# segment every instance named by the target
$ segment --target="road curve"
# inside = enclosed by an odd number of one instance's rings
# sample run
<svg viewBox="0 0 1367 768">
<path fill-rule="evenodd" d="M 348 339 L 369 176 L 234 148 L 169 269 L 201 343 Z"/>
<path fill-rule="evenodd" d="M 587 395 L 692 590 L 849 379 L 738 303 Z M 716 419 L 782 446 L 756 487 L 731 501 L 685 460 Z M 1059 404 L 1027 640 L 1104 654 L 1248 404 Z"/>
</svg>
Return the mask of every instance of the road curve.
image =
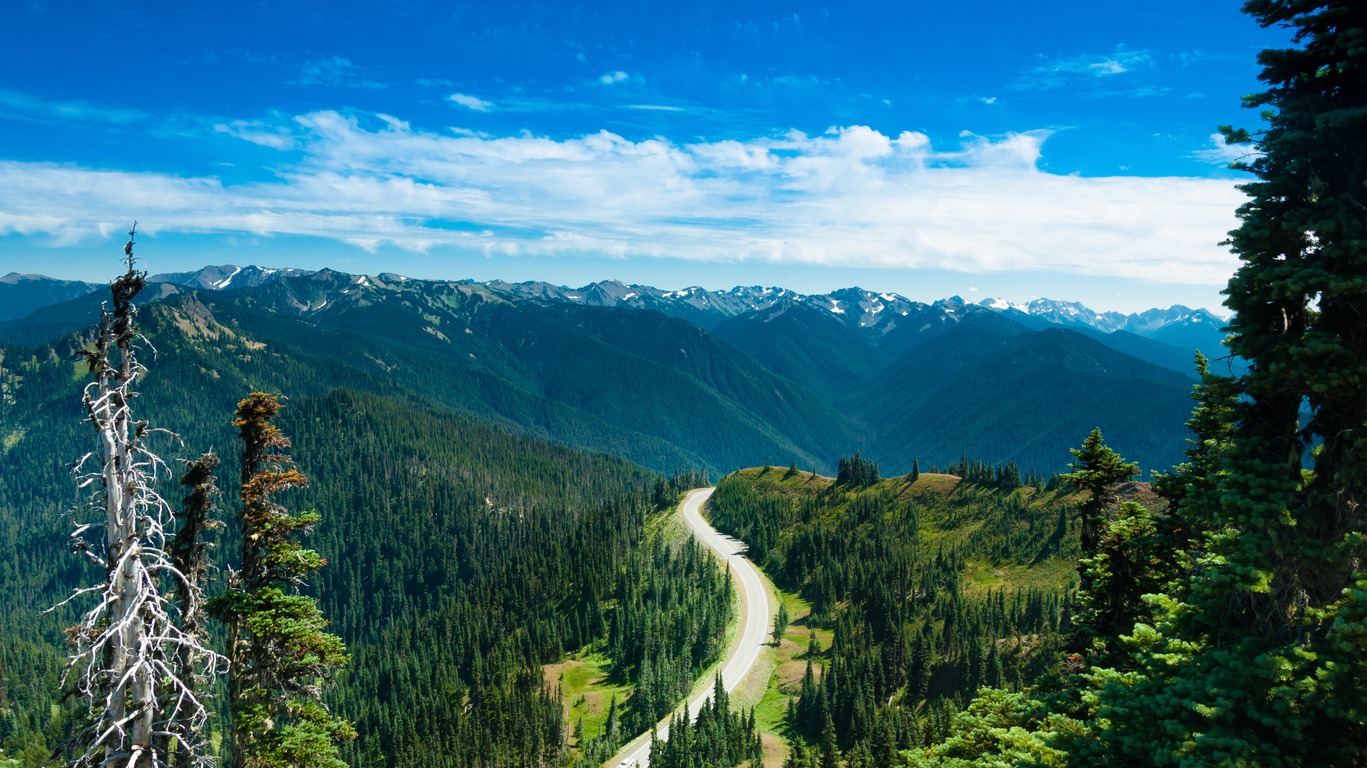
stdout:
<svg viewBox="0 0 1367 768">
<path fill-rule="evenodd" d="M 680 507 L 680 513 L 688 529 L 701 544 L 728 565 L 740 602 L 739 627 L 722 668 L 723 685 L 728 692 L 733 691 L 754 667 L 767 640 L 774 613 L 762 578 L 757 568 L 741 554 L 745 548 L 744 544 L 718 532 L 703 519 L 701 510 L 716 488 L 710 487 L 689 491 Z M 637 737 L 605 765 L 618 766 L 622 760 L 633 759 L 638 766 L 649 765 L 650 733 Z M 709 677 L 704 691 L 688 701 L 689 712 L 696 714 L 712 695 L 712 681 Z M 668 737 L 669 716 L 656 725 L 656 731 L 662 740 Z"/>
</svg>

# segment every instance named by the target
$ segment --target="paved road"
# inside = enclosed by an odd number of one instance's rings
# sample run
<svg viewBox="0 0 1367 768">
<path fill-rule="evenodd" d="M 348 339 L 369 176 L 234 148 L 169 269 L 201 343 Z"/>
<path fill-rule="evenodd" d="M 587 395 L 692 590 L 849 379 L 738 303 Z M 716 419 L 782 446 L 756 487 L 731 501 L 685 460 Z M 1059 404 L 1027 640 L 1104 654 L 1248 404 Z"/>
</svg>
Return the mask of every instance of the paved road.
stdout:
<svg viewBox="0 0 1367 768">
<path fill-rule="evenodd" d="M 761 651 L 768 639 L 774 613 L 760 573 L 751 562 L 740 554 L 745 548 L 744 544 L 719 533 L 702 518 L 701 508 L 716 488 L 703 488 L 690 491 L 679 508 L 684 522 L 697 540 L 728 565 L 740 600 L 740 625 L 735 639 L 729 648 L 722 672 L 724 688 L 732 692 L 748 674 L 758 660 Z M 616 766 L 624 759 L 634 759 L 637 766 L 649 765 L 650 733 L 638 737 L 605 765 Z M 689 711 L 696 714 L 705 702 L 711 699 L 713 681 L 709 678 L 705 691 L 688 701 Z M 656 726 L 660 739 L 668 737 L 669 717 Z"/>
</svg>

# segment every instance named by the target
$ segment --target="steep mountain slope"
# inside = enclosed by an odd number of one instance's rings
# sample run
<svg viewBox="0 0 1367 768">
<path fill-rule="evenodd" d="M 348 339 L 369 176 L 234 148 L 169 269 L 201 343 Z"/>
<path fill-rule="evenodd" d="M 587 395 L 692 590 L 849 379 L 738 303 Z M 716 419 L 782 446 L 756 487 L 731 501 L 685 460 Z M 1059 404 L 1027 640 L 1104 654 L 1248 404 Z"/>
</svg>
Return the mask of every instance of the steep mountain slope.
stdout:
<svg viewBox="0 0 1367 768">
<path fill-rule="evenodd" d="M 978 328 L 995 329 L 999 332 L 1009 334 L 1024 330 L 1022 326 L 989 310 L 967 304 L 956 296 L 930 304 L 918 304 L 897 320 L 880 341 L 880 345 L 892 358 L 896 359 L 966 322 Z"/>
<path fill-rule="evenodd" d="M 1170 344 L 1144 337 L 1126 330 L 1119 330 L 1109 333 L 1104 333 L 1092 329 L 1079 327 L 1074 329 L 1119 352 L 1182 374 L 1195 381 L 1194 353 L 1200 347 L 1196 346 L 1189 347 Z M 1223 346 L 1218 346 L 1219 351 L 1224 351 Z"/>
<path fill-rule="evenodd" d="M 1026 467 L 1052 471 L 1064 465 L 1070 448 L 1096 423 L 1135 434 L 1107 436 L 1147 466 L 1164 467 L 1181 450 L 1191 363 L 1188 351 L 1125 331 L 1105 333 L 1084 322 L 1074 327 L 1098 340 L 1085 355 L 1105 357 L 1096 347 L 1111 347 L 1106 365 L 1074 367 L 1079 341 L 1031 347 L 1026 337 L 1038 335 L 1012 316 L 1046 329 L 1055 326 L 1022 310 L 998 311 L 954 297 L 928 305 L 852 287 L 814 298 L 776 289 L 738 288 L 723 294 L 694 289 L 674 292 L 607 282 L 570 290 L 541 283 L 489 284 L 412 280 L 395 275 L 355 276 L 337 272 L 210 268 L 175 278 L 228 288 L 199 290 L 193 302 L 181 294 L 195 289 L 160 282 L 149 288 L 148 301 L 163 299 L 192 316 L 197 305 L 215 323 L 239 330 L 272 361 L 255 364 L 255 375 L 282 368 L 321 391 L 333 385 L 414 397 L 523 432 L 620 455 L 658 469 L 796 462 L 826 468 L 833 457 L 861 448 L 899 471 L 914 457 L 942 463 L 963 454 L 992 461 L 1016 460 Z M 103 296 L 98 292 L 2 324 L 0 338 L 34 345 L 86 324 Z M 1171 333 L 1185 313 L 1099 318 Z M 1113 349 L 1183 373 L 1180 383 Z M 1051 312 L 1084 316 L 1083 308 L 1058 305 Z M 681 315 L 713 321 L 714 335 Z"/>
<path fill-rule="evenodd" d="M 79 281 L 60 280 L 39 275 L 20 274 L 12 272 L 0 277 L 0 321 L 12 320 L 22 318 L 43 307 L 63 302 L 92 293 L 103 286 Z"/>
<path fill-rule="evenodd" d="M 264 341 L 310 350 L 338 350 L 356 342 L 392 380 L 428 399 L 475 413 L 487 414 L 574 444 L 615 451 L 653 467 L 702 466 L 713 468 L 796 459 L 822 466 L 858 440 L 852 422 L 813 394 L 784 381 L 694 325 L 654 313 L 510 300 L 479 285 L 350 276 L 324 270 L 312 275 L 286 278 L 256 288 L 225 292 L 210 300 Z"/>
<path fill-rule="evenodd" d="M 63 301 L 42 306 L 22 318 L 0 321 L 0 343 L 39 346 L 50 343 L 64 335 L 86 328 L 98 320 L 101 305 L 110 301 L 109 286 L 94 286 L 91 291 Z M 181 286 L 165 283 L 150 286 L 143 292 L 143 303 L 151 303 L 160 301 L 183 292 Z"/>
<path fill-rule="evenodd" d="M 831 401 L 839 400 L 853 386 L 870 379 L 885 367 L 890 359 L 888 355 L 827 313 L 802 303 L 789 301 L 777 304 L 767 309 L 752 311 L 723 321 L 712 331 L 715 335 L 733 345 L 773 372 L 805 387 Z"/>
<path fill-rule="evenodd" d="M 253 266 L 239 267 L 235 265 L 224 265 L 220 266 L 207 266 L 191 272 L 153 274 L 147 278 L 149 283 L 170 283 L 191 288 L 214 290 L 253 287 L 285 277 L 291 277 L 312 274 L 308 271 L 294 268 L 268 268 Z"/>
<path fill-rule="evenodd" d="M 865 385 L 849 392 L 842 402 L 847 409 L 866 421 L 886 424 L 923 403 L 930 394 L 983 361 L 1012 348 L 1016 337 L 1030 332 L 1025 328 L 987 313 L 977 313 L 958 323 L 926 333 L 927 339 L 898 358 Z"/>
<path fill-rule="evenodd" d="M 960 456 L 990 456 L 993 461 L 1014 461 L 1025 468 L 1058 472 L 1070 460 L 1068 449 L 1077 446 L 1091 429 L 1101 426 L 1110 445 L 1148 470 L 1165 470 L 1182 460 L 1185 433 L 1184 422 L 1190 410 L 1190 381 L 1186 377 L 1119 353 L 1078 333 L 1059 328 L 997 339 L 995 354 L 954 358 L 950 370 L 927 377 L 927 384 L 938 384 L 896 407 L 889 401 L 864 404 L 865 412 L 877 407 L 891 426 L 870 444 L 869 454 L 881 458 L 893 472 L 910 467 L 913 458 L 943 465 Z M 925 367 L 938 364 L 922 358 Z"/>
</svg>

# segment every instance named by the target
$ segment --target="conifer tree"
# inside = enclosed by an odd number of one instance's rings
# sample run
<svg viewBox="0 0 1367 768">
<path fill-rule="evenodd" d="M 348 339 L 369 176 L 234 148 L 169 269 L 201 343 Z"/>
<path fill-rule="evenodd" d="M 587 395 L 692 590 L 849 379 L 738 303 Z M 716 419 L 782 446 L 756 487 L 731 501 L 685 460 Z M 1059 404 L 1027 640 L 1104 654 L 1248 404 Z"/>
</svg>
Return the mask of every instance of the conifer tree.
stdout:
<svg viewBox="0 0 1367 768">
<path fill-rule="evenodd" d="M 204 597 L 202 583 L 209 569 L 208 552 L 212 545 L 204 539 L 208 532 L 223 527 L 223 522 L 214 517 L 215 507 L 214 500 L 219 492 L 213 474 L 219 463 L 218 457 L 211 451 L 188 464 L 179 484 L 191 489 L 176 516 L 181 527 L 166 549 L 172 562 L 183 578 L 175 591 L 181 633 L 195 642 L 181 643 L 175 650 L 173 665 L 176 676 L 198 691 L 207 690 L 216 658 L 203 650 L 210 642 L 203 620 Z M 203 756 L 208 754 L 208 735 L 198 722 L 193 708 L 181 706 L 178 690 L 163 691 L 164 708 L 171 713 L 169 726 L 162 735 L 162 752 L 170 755 L 173 768 L 190 768 L 208 763 Z"/>
<path fill-rule="evenodd" d="M 831 717 L 827 713 L 822 729 L 822 739 L 820 761 L 820 768 L 839 768 L 839 754 L 836 741 L 835 727 Z"/>
<path fill-rule="evenodd" d="M 1228 144 L 1257 140 L 1257 150 L 1236 166 L 1255 175 L 1230 243 L 1243 262 L 1225 292 L 1233 317 L 1228 347 L 1250 364 L 1229 400 L 1228 437 L 1211 457 L 1216 465 L 1187 481 L 1182 513 L 1199 521 L 1203 532 L 1186 592 L 1163 602 L 1164 616 L 1153 629 L 1137 628 L 1135 642 L 1142 651 L 1140 674 L 1109 689 L 1100 714 L 1118 727 L 1108 735 L 1113 750 L 1128 755 L 1173 755 L 1190 764 L 1355 765 L 1367 761 L 1367 512 L 1363 504 L 1367 473 L 1367 158 L 1367 6 L 1357 0 L 1250 0 L 1243 8 L 1265 26 L 1290 27 L 1297 48 L 1260 53 L 1265 91 L 1245 98 L 1246 106 L 1263 109 L 1267 125 L 1258 135 L 1223 127 Z"/>
<path fill-rule="evenodd" d="M 325 631 L 326 622 L 314 598 L 298 593 L 308 576 L 326 563 L 317 552 L 305 548 L 296 540 L 320 519 L 316 511 L 294 515 L 273 500 L 276 493 L 308 484 L 285 451 L 291 443 L 273 422 L 282 407 L 278 397 L 257 391 L 239 403 L 234 423 L 243 441 L 241 480 L 242 569 L 230 575 L 228 592 L 215 602 L 215 612 L 227 624 L 230 704 L 232 716 L 231 748 L 234 768 L 346 768 L 338 754 L 338 743 L 356 735 L 349 723 L 330 714 L 321 701 L 321 683 L 349 661 L 341 639 Z"/>
<path fill-rule="evenodd" d="M 1075 458 L 1071 466 L 1072 472 L 1062 475 L 1062 479 L 1088 495 L 1077 505 L 1083 557 L 1088 557 L 1095 552 L 1103 527 L 1106 511 L 1118 501 L 1113 487 L 1138 473 L 1138 464 L 1127 462 L 1116 452 L 1104 444 L 1101 431 L 1098 427 L 1090 433 L 1080 449 L 1070 449 Z"/>
<path fill-rule="evenodd" d="M 179 618 L 163 591 L 186 583 L 186 576 L 164 548 L 173 513 L 155 488 L 166 466 L 143 442 L 156 430 L 132 415 L 137 381 L 145 371 L 137 356 L 141 335 L 137 332 L 135 297 L 144 288 L 146 274 L 134 267 L 135 225 L 124 248 L 128 270 L 111 285 L 112 307 L 103 307 L 94 347 L 81 353 L 95 379 L 84 389 L 83 402 L 100 446 L 76 463 L 81 488 L 93 488 L 89 507 L 100 519 L 78 525 L 72 537 L 72 548 L 105 571 L 103 583 L 77 590 L 69 600 L 94 595 L 98 601 L 69 632 L 73 649 L 64 679 L 69 694 L 86 700 L 83 722 L 74 731 L 65 748 L 72 767 L 157 768 L 166 764 L 166 735 L 183 735 L 187 740 L 184 758 L 197 762 L 202 741 L 195 736 L 209 715 L 194 686 L 196 674 L 175 663 L 181 649 L 205 666 L 199 671 L 208 674 L 217 660 L 195 632 L 184 633 L 176 620 L 197 611 L 195 591 L 185 590 Z M 101 534 L 94 543 L 86 539 L 87 532 Z"/>
<path fill-rule="evenodd" d="M 786 605 L 781 599 L 775 616 L 773 632 L 774 645 L 777 646 L 781 645 L 782 641 L 790 620 Z"/>
</svg>

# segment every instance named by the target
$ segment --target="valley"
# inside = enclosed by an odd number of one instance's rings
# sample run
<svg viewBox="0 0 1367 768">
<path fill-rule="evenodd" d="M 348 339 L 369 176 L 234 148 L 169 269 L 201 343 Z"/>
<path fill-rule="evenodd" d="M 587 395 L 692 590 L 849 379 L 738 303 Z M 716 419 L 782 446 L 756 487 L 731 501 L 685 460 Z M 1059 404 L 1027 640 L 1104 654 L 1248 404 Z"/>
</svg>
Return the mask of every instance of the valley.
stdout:
<svg viewBox="0 0 1367 768">
<path fill-rule="evenodd" d="M 85 4 L 77 13 L 35 0 L 9 10 L 0 81 L 0 591 L 0 768 L 1306 768 L 1367 765 L 1367 2 L 1355 0 L 1158 4 L 375 3 Z"/>
<path fill-rule="evenodd" d="M 765 643 L 767 630 L 771 627 L 775 608 L 771 605 L 764 578 L 742 553 L 744 548 L 734 540 L 719 534 L 701 515 L 715 488 L 689 490 L 679 507 L 679 513 L 690 533 L 717 558 L 724 563 L 735 585 L 739 608 L 739 622 L 737 630 L 725 654 L 719 674 L 727 692 L 732 692 L 753 672 Z M 627 761 L 643 767 L 650 764 L 651 736 L 647 733 L 633 740 L 608 762 L 614 765 Z M 711 686 L 705 686 L 704 691 L 688 699 L 685 706 L 689 713 L 698 713 L 712 697 Z M 668 718 L 654 725 L 654 733 L 661 741 L 669 737 Z"/>
<path fill-rule="evenodd" d="M 674 310 L 583 305 L 567 295 L 526 298 L 526 288 L 232 266 L 150 281 L 137 320 L 155 356 L 140 383 L 138 406 L 180 434 L 160 447 L 175 462 L 199 445 L 232 446 L 226 417 L 241 392 L 287 392 L 282 426 L 313 486 L 290 492 L 294 502 L 324 515 L 310 542 L 328 563 L 308 585 L 353 659 L 326 701 L 358 730 L 342 757 L 364 765 L 464 766 L 492 754 L 496 765 L 649 763 L 652 724 L 663 741 L 679 702 L 704 712 L 713 687 L 702 671 L 715 667 L 731 702 L 767 710 L 738 726 L 779 756 L 820 742 L 822 730 L 773 713 L 776 701 L 811 702 L 817 679 L 849 651 L 836 606 L 856 605 L 831 579 L 871 588 L 862 568 L 883 568 L 878 554 L 858 568 L 831 552 L 813 556 L 846 574 L 817 568 L 814 582 L 783 569 L 778 528 L 759 535 L 739 522 L 737 489 L 758 502 L 827 506 L 857 542 L 875 502 L 894 520 L 930 514 L 914 530 L 941 549 L 934 576 L 973 595 L 983 573 L 1013 574 L 984 593 L 1029 595 L 1031 638 L 1052 638 L 1075 553 L 1055 525 L 1063 499 L 1029 457 L 1076 439 L 1051 403 L 1098 404 L 1075 394 L 1114 386 L 1133 407 L 1170 388 L 1178 402 L 1136 415 L 1134 430 L 1153 435 L 1152 414 L 1185 406 L 1189 380 L 1063 328 L 1032 330 L 985 307 L 916 305 L 884 294 L 868 317 L 917 315 L 919 332 L 848 324 L 821 307 L 854 309 L 861 291 L 837 298 L 784 296 L 764 307 L 747 305 L 768 294 L 676 292 Z M 4 324 L 4 478 L 0 485 L 10 584 L 0 636 L 0 676 L 11 695 L 0 743 L 25 766 L 54 743 L 75 713 L 57 705 L 58 631 L 70 614 L 38 615 L 27 606 L 54 603 L 84 576 L 60 547 L 66 477 L 46 457 L 81 444 L 80 373 L 61 350 L 89 343 L 84 318 L 98 315 L 99 293 L 64 300 L 54 289 L 35 312 Z M 922 714 L 876 714 L 899 750 L 939 736 L 977 678 L 968 644 L 912 642 L 979 603 L 933 602 L 935 613 L 907 620 L 891 645 L 906 645 L 881 697 L 925 695 Z M 1031 366 L 1005 385 L 1020 391 L 1036 383 L 1040 404 L 1026 412 L 993 414 L 979 428 L 993 434 L 1014 416 L 1028 419 L 1012 433 L 1040 433 L 1036 440 L 994 441 L 1001 487 L 934 471 L 974 472 L 960 450 L 937 453 L 925 436 L 890 444 L 868 425 L 921 419 L 935 409 L 976 410 L 994 395 L 968 383 L 1013 371 L 1014 361 L 1043 361 L 1057 374 L 1041 378 Z M 810 611 L 800 619 L 813 641 L 797 664 L 819 662 L 800 684 L 775 682 L 774 610 L 763 577 L 738 550 L 744 549 Z M 924 473 L 839 492 L 831 474 L 861 450 Z M 1002 515 L 1032 510 L 1029 537 L 1054 536 L 1044 561 L 1019 560 Z M 594 690 L 594 707 L 562 699 L 559 674 L 541 682 L 572 654 L 595 665 L 572 690 Z M 1005 658 L 1002 679 L 1031 673 L 1049 654 L 1019 651 Z M 932 684 L 923 694 L 899 693 L 915 652 Z M 696 490 L 712 473 L 725 474 L 709 516 L 736 539 L 719 535 L 701 516 L 712 492 Z M 687 491 L 678 513 L 702 549 L 666 532 L 679 494 Z M 239 548 L 241 529 L 229 519 L 215 558 Z M 841 727 L 864 734 L 874 723 L 831 708 Z M 44 669 L 43 679 L 17 686 L 14 668 Z M 923 558 L 930 551 L 914 537 L 901 557 Z M 233 477 L 237 458 L 223 448 L 222 478 Z M 1029 418 L 1060 422 L 1052 431 L 1029 424 Z M 967 437 L 966 423 L 939 427 Z"/>
</svg>

